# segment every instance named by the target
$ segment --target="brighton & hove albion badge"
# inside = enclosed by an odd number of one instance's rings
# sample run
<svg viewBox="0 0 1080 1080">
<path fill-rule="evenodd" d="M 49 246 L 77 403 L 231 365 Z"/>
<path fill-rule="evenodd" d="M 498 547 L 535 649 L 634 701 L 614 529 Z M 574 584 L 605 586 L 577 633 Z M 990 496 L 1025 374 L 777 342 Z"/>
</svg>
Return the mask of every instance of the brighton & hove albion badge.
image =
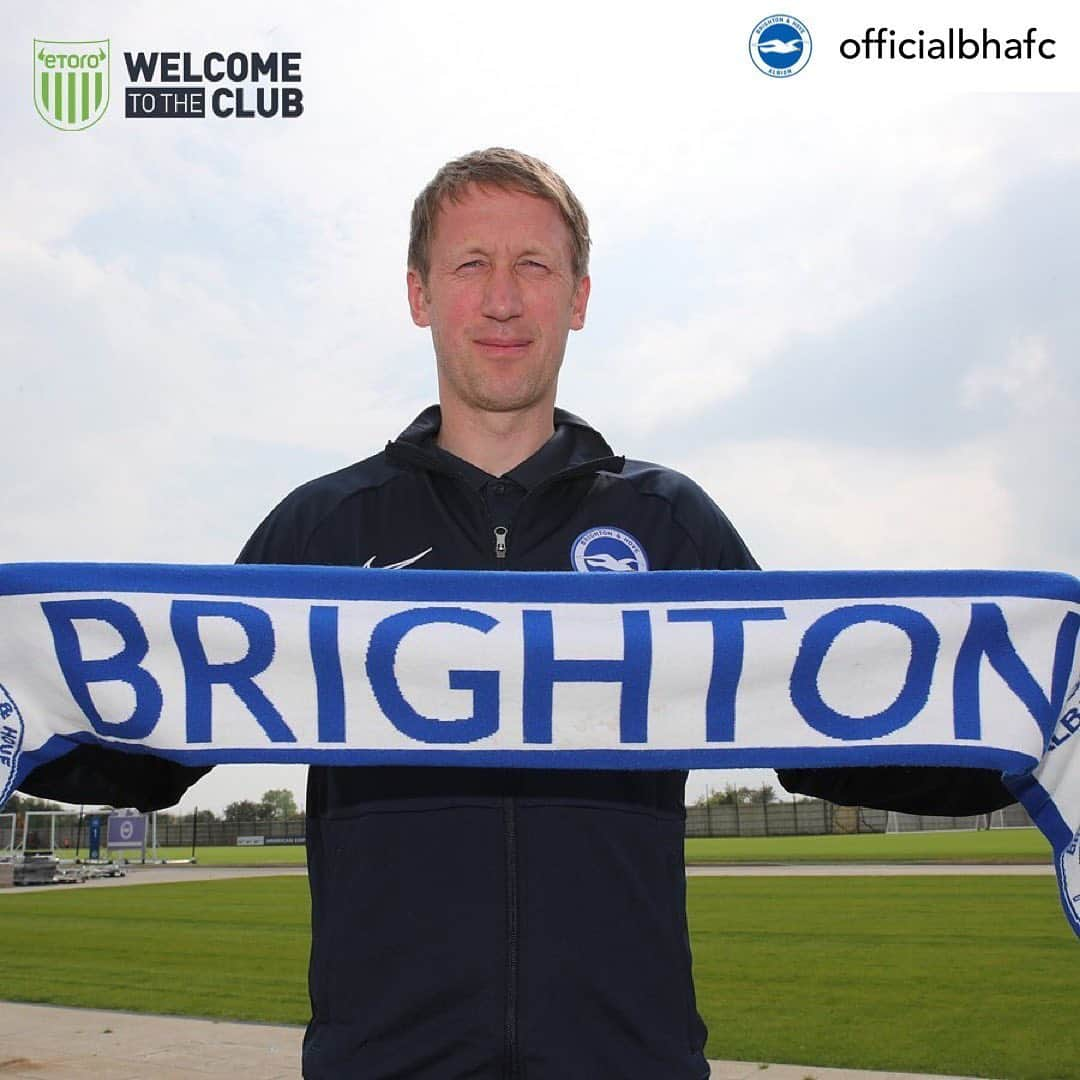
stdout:
<svg viewBox="0 0 1080 1080">
<path fill-rule="evenodd" d="M 648 570 L 648 560 L 639 542 L 630 534 L 618 528 L 607 526 L 598 526 L 581 533 L 571 546 L 571 563 L 578 572 L 588 573 L 597 572 L 635 572 Z"/>
<path fill-rule="evenodd" d="M 758 69 L 771 77 L 782 78 L 791 76 L 802 70 L 809 61 L 812 50 L 812 42 L 809 32 L 803 23 L 789 15 L 776 14 L 759 21 L 750 35 L 749 49 L 751 58 Z"/>
</svg>

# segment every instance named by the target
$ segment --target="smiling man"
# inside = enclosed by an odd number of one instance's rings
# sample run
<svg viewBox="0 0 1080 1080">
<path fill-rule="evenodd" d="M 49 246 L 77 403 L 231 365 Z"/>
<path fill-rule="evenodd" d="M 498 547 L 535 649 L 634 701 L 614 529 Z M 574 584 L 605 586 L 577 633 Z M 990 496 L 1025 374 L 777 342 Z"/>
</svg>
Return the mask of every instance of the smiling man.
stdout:
<svg viewBox="0 0 1080 1080">
<path fill-rule="evenodd" d="M 497 475 L 524 461 L 552 436 L 557 383 L 569 331 L 583 328 L 591 281 L 587 275 L 587 241 L 575 244 L 565 215 L 587 229 L 583 212 L 566 190 L 565 208 L 539 195 L 470 183 L 449 189 L 433 214 L 418 200 L 407 280 L 411 314 L 417 326 L 430 327 L 437 363 L 441 426 L 435 442 L 442 448 Z"/>
</svg>

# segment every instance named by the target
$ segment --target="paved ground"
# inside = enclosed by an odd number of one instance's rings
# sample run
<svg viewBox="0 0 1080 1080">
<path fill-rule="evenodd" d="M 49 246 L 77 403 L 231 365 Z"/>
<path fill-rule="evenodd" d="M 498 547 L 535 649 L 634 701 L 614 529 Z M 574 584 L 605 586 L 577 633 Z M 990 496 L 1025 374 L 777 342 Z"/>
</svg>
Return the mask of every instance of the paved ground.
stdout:
<svg viewBox="0 0 1080 1080">
<path fill-rule="evenodd" d="M 0 1002 L 0 1080 L 190 1080 L 253 1078 L 257 1080 L 295 1080 L 299 1075 L 300 1028 Z M 816 865 L 699 866 L 687 868 L 690 876 L 782 875 L 787 876 L 940 874 L 1052 874 L 1050 866 L 892 865 Z M 77 885 L 0 889 L 0 897 L 48 889 L 94 889 L 125 885 L 305 873 L 305 867 L 171 867 L 132 867 L 126 877 L 101 879 Z M 748 1062 L 713 1061 L 711 1080 L 946 1080 L 941 1077 Z"/>
<path fill-rule="evenodd" d="M 687 868 L 687 876 L 894 876 L 917 875 L 1052 875 L 1054 871 L 1051 864 L 1018 865 L 1008 864 L 850 864 L 748 864 L 693 866 Z M 44 890 L 102 888 L 130 884 L 150 884 L 189 881 L 219 880 L 227 878 L 306 874 L 306 867 L 297 865 L 233 867 L 186 865 L 182 866 L 132 866 L 125 877 L 96 879 L 78 884 L 64 885 L 24 886 L 0 889 L 0 897 Z"/>
<path fill-rule="evenodd" d="M 7 1003 L 0 1003 L 0 1076 L 6 1080 L 232 1080 L 295 1080 L 299 1075 L 301 1028 L 140 1015 L 128 1013 Z M 942 1080 L 946 1078 L 789 1065 L 712 1061 L 712 1080 Z"/>
<path fill-rule="evenodd" d="M 76 884 L 25 886 L 0 889 L 0 898 L 6 895 L 18 895 L 45 890 L 52 891 L 78 889 L 97 889 L 132 884 L 153 884 L 192 881 L 221 880 L 227 878 L 306 874 L 306 866 L 254 867 L 213 867 L 197 866 L 128 866 L 126 876 L 99 878 Z"/>
</svg>

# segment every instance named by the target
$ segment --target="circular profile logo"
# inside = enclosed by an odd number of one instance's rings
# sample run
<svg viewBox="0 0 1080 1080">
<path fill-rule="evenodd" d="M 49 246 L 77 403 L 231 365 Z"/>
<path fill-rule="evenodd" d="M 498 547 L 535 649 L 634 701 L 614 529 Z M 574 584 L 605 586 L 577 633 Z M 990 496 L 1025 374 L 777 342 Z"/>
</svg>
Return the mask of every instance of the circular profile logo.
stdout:
<svg viewBox="0 0 1080 1080">
<path fill-rule="evenodd" d="M 761 20 L 755 27 L 750 37 L 749 48 L 751 58 L 758 69 L 769 76 L 783 78 L 796 74 L 804 68 L 810 59 L 812 48 L 811 36 L 804 24 L 789 15 L 777 14 Z"/>
<path fill-rule="evenodd" d="M 583 573 L 604 572 L 635 572 L 648 570 L 647 558 L 639 542 L 629 533 L 614 527 L 600 526 L 589 529 L 578 536 L 571 548 L 571 562 L 576 570 Z"/>
</svg>

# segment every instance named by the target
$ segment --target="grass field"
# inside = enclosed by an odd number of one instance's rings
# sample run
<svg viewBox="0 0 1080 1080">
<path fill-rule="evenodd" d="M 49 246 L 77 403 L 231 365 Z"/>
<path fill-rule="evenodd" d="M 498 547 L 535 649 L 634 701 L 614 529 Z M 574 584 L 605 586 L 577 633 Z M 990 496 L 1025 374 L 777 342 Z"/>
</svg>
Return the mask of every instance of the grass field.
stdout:
<svg viewBox="0 0 1080 1080">
<path fill-rule="evenodd" d="M 1054 1002 L 1071 1000 L 1080 988 L 1077 942 L 1063 918 L 1052 878 L 946 877 L 763 879 L 689 879 L 688 892 L 699 1006 L 710 1025 L 710 1054 L 742 1060 L 789 1061 L 831 1066 L 998 1077 L 1013 1080 L 1064 1080 L 1077 1075 L 1076 1041 L 1055 1016 Z"/>
<path fill-rule="evenodd" d="M 1049 863 L 1053 857 L 1049 843 L 1035 828 L 1022 829 L 966 830 L 943 832 L 775 837 L 691 838 L 686 843 L 687 862 L 697 863 L 797 862 L 802 863 L 857 862 L 878 863 L 933 862 L 995 864 L 1000 863 Z"/>
<path fill-rule="evenodd" d="M 700 1007 L 712 1031 L 707 1051 L 712 1057 L 1000 1077 L 1012 1080 L 1059 1080 L 1077 1074 L 1074 1040 L 1053 1003 L 1075 1001 L 1080 993 L 1080 966 L 1050 878 L 976 877 L 691 879 L 687 888 Z M 7 949 L 4 995 L 19 1000 L 292 1023 L 305 1021 L 309 899 L 303 878 L 267 878 L 0 896 Z"/>
<path fill-rule="evenodd" d="M 1048 843 L 1036 829 L 997 829 L 993 830 L 928 833 L 839 835 L 782 837 L 689 839 L 686 843 L 687 862 L 701 864 L 717 863 L 840 862 L 1050 863 L 1051 851 Z M 198 847 L 196 859 L 202 865 L 301 865 L 307 860 L 303 844 L 259 847 Z M 160 848 L 160 858 L 183 859 L 190 857 L 191 848 Z"/>
<path fill-rule="evenodd" d="M 306 849 L 303 845 L 197 847 L 196 851 L 197 864 L 213 866 L 287 865 L 303 865 L 306 861 Z M 171 860 L 183 860 L 191 858 L 191 847 L 162 847 L 158 849 L 159 858 Z M 129 861 L 138 863 L 138 857 L 133 858 L 129 857 Z M 148 851 L 148 858 L 152 855 L 152 851 Z M 114 857 L 121 856 L 118 851 Z"/>
</svg>

